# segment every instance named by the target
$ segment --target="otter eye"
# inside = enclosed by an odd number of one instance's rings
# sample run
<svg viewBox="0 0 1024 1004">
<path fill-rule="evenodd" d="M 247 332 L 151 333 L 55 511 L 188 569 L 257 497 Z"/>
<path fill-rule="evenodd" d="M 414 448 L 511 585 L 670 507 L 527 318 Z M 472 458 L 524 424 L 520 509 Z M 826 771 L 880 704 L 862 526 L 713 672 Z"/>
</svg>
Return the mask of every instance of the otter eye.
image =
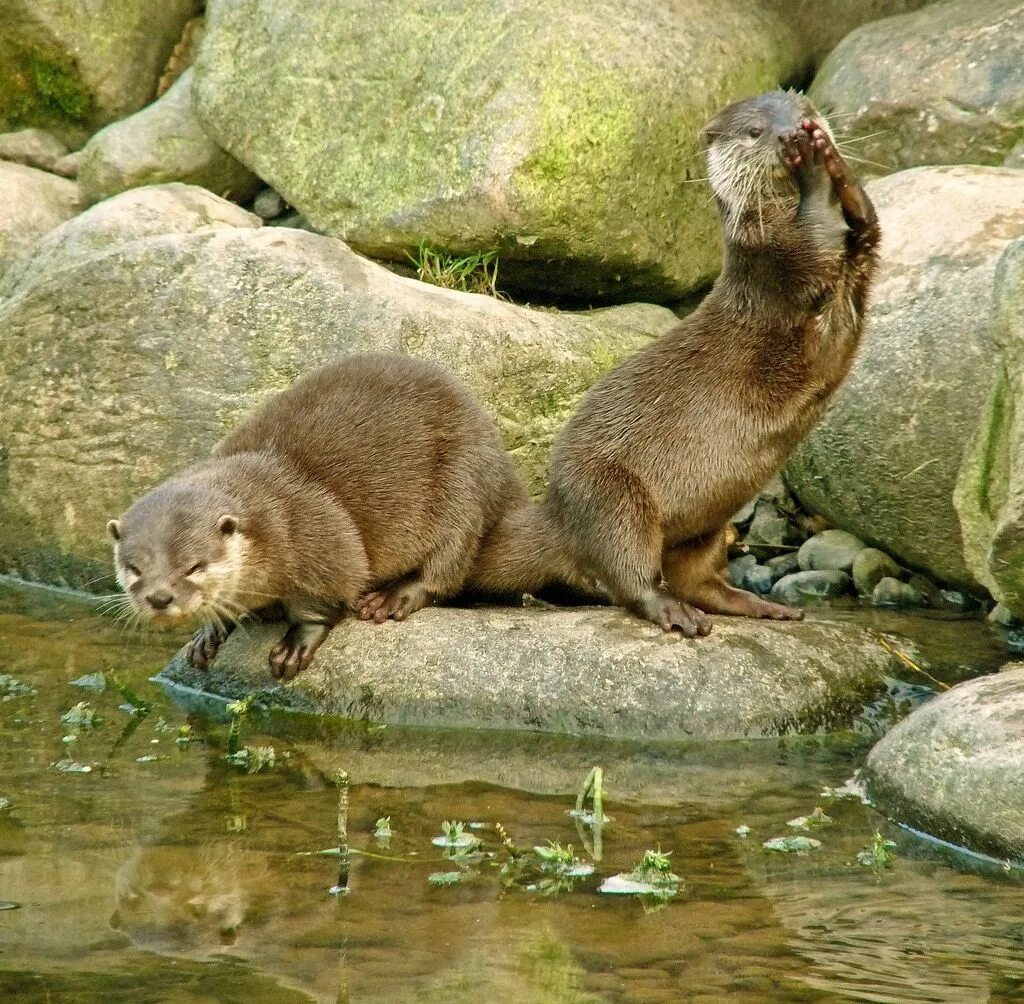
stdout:
<svg viewBox="0 0 1024 1004">
<path fill-rule="evenodd" d="M 189 568 L 186 574 L 188 576 L 193 576 L 205 570 L 206 566 L 205 562 L 198 562 Z"/>
<path fill-rule="evenodd" d="M 758 126 L 748 128 L 748 136 L 753 139 L 759 138 L 763 135 L 764 129 Z"/>
<path fill-rule="evenodd" d="M 126 564 L 125 567 L 127 572 L 137 577 L 141 576 L 141 572 L 135 565 L 131 564 Z"/>
</svg>

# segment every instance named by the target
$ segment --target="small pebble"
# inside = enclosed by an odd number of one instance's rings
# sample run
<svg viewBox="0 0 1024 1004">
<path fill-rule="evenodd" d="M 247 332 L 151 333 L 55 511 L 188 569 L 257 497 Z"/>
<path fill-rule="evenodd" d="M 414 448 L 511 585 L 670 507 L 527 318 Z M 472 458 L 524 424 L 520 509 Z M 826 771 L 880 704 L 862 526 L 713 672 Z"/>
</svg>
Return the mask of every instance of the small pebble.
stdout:
<svg viewBox="0 0 1024 1004">
<path fill-rule="evenodd" d="M 899 578 L 901 570 L 895 561 L 886 553 L 876 548 L 866 547 L 859 551 L 854 558 L 852 565 L 852 577 L 858 594 L 864 596 L 870 596 L 878 582 L 887 577 Z"/>
<path fill-rule="evenodd" d="M 849 591 L 851 579 L 845 572 L 834 570 L 809 570 L 794 573 L 783 577 L 775 583 L 769 595 L 773 601 L 798 606 L 805 606 L 827 601 Z"/>
<path fill-rule="evenodd" d="M 759 595 L 765 596 L 769 594 L 775 582 L 770 569 L 762 565 L 756 565 L 746 571 L 744 578 L 744 588 Z"/>
<path fill-rule="evenodd" d="M 287 207 L 287 203 L 277 191 L 268 187 L 260 191 L 254 199 L 253 210 L 255 214 L 264 220 L 276 219 L 284 213 Z"/>
<path fill-rule="evenodd" d="M 799 570 L 799 562 L 796 550 L 770 558 L 765 564 L 772 574 L 773 584 L 781 578 Z"/>
<path fill-rule="evenodd" d="M 744 554 L 728 562 L 728 573 L 731 584 L 737 588 L 746 588 L 744 584 L 746 580 L 746 576 L 749 570 L 757 566 L 757 558 L 751 554 Z"/>
<path fill-rule="evenodd" d="M 830 529 L 823 531 L 805 542 L 798 551 L 799 565 L 802 571 L 820 570 L 850 572 L 856 555 L 865 547 L 864 542 L 848 531 Z"/>
</svg>

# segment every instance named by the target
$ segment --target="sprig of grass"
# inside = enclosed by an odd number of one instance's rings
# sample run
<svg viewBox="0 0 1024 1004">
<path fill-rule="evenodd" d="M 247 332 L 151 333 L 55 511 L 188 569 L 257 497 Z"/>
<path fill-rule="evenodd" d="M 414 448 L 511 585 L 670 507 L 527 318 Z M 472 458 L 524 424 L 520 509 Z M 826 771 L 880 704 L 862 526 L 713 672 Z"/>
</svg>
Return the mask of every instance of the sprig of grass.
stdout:
<svg viewBox="0 0 1024 1004">
<path fill-rule="evenodd" d="M 478 252 L 462 256 L 458 256 L 431 247 L 421 242 L 415 255 L 409 254 L 409 258 L 416 267 L 417 277 L 422 281 L 445 288 L 501 298 L 496 288 L 498 276 L 498 251 Z"/>
</svg>

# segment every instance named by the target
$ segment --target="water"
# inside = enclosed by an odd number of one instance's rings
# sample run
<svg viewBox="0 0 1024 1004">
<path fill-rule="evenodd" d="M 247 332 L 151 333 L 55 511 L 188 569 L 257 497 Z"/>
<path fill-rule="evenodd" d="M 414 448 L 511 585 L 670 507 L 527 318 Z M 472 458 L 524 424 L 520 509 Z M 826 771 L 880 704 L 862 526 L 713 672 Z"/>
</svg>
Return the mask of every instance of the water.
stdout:
<svg viewBox="0 0 1024 1004">
<path fill-rule="evenodd" d="M 0 670 L 36 691 L 0 701 L 0 795 L 12 803 L 0 813 L 0 899 L 20 906 L 0 913 L 0 999 L 24 1001 L 302 1001 L 403 1002 L 492 999 L 514 1002 L 811 1001 L 1024 1001 L 1024 887 L 1011 872 L 966 866 L 892 827 L 859 801 L 822 799 L 822 787 L 842 785 L 864 758 L 864 737 L 686 745 L 605 743 L 541 736 L 375 729 L 357 723 L 316 727 L 283 720 L 246 723 L 242 742 L 275 746 L 276 767 L 252 776 L 224 761 L 226 726 L 195 716 L 191 743 L 174 742 L 185 715 L 148 679 L 175 649 L 178 639 L 132 637 L 83 612 L 0 592 Z M 496 863 L 482 862 L 470 883 L 437 889 L 427 876 L 452 867 L 430 843 L 445 819 L 483 822 L 484 848 L 500 853 L 495 821 L 523 848 L 557 839 L 581 852 L 580 834 L 568 813 L 577 786 L 593 763 L 604 766 L 609 816 L 596 876 L 555 897 L 502 886 Z M 684 888 L 663 908 L 596 892 L 600 878 L 632 868 L 647 847 L 667 850 Z M 299 854 L 337 845 L 335 771 L 343 766 L 351 775 L 349 833 L 352 846 L 387 858 L 354 855 L 348 896 L 332 896 L 337 858 Z M 816 834 L 823 846 L 804 857 L 769 854 L 760 842 L 791 832 L 785 822 L 821 804 L 835 822 Z M 146 717 L 129 716 L 112 686 L 98 695 L 69 684 L 86 673 L 111 670 L 153 708 Z M 852 862 L 878 828 L 900 845 L 893 866 L 878 874 Z M 68 744 L 61 715 L 84 699 L 103 720 Z M 374 821 L 389 815 L 395 833 L 385 850 L 373 838 Z M 51 764 L 68 760 L 92 768 L 88 773 L 61 772 Z M 752 828 L 745 841 L 733 831 L 742 823 Z"/>
</svg>

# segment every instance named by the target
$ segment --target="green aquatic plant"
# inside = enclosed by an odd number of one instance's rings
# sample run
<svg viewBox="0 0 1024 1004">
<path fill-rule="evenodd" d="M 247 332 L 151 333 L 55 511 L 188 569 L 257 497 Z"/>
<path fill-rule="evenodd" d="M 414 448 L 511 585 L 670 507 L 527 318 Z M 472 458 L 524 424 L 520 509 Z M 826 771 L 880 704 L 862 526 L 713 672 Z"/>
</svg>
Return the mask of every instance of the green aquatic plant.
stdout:
<svg viewBox="0 0 1024 1004">
<path fill-rule="evenodd" d="M 459 871 L 432 872 L 428 877 L 428 882 L 433 885 L 438 886 L 448 886 L 458 884 L 464 881 L 467 873 Z"/>
<path fill-rule="evenodd" d="M 98 671 L 93 673 L 84 675 L 70 682 L 70 686 L 76 686 L 91 690 L 97 693 L 103 692 L 106 687 L 106 678 L 103 672 Z"/>
<path fill-rule="evenodd" d="M 534 846 L 531 851 L 522 851 L 506 840 L 507 834 L 501 829 L 504 845 L 509 852 L 509 858 L 501 867 L 500 874 L 505 888 L 514 885 L 546 895 L 572 891 L 577 880 L 593 873 L 594 866 L 576 857 L 572 845 L 563 846 L 557 841 L 548 841 L 546 846 Z"/>
<path fill-rule="evenodd" d="M 242 722 L 252 707 L 256 699 L 256 694 L 251 694 L 241 700 L 228 703 L 225 710 L 232 717 L 228 733 L 226 755 L 230 758 L 238 753 L 240 746 L 241 728 Z"/>
<path fill-rule="evenodd" d="M 670 852 L 664 852 L 659 848 L 655 850 L 646 850 L 637 865 L 628 873 L 620 873 L 605 879 L 599 888 L 600 893 L 639 896 L 645 904 L 645 909 L 649 906 L 656 909 L 664 905 L 678 894 L 683 884 L 682 879 L 671 871 Z"/>
<path fill-rule="evenodd" d="M 879 871 L 887 868 L 896 856 L 894 850 L 897 845 L 894 841 L 884 838 L 880 831 L 876 830 L 873 835 L 870 843 L 856 855 L 856 860 L 861 865 Z"/>
<path fill-rule="evenodd" d="M 377 818 L 374 828 L 373 835 L 378 842 L 385 843 L 393 836 L 393 831 L 391 825 L 391 816 Z"/>
<path fill-rule="evenodd" d="M 803 816 L 797 817 L 788 821 L 787 825 L 795 829 L 808 830 L 822 827 L 833 824 L 833 819 L 826 814 L 821 807 L 816 807 L 814 811 L 808 816 Z"/>
<path fill-rule="evenodd" d="M 486 251 L 457 256 L 445 251 L 432 248 L 421 242 L 415 255 L 409 254 L 409 258 L 416 268 L 418 278 L 422 281 L 445 288 L 499 297 L 496 287 L 498 272 L 498 251 Z"/>
<path fill-rule="evenodd" d="M 233 753 L 226 755 L 225 759 L 236 766 L 245 767 L 248 774 L 256 774 L 265 769 L 274 767 L 278 756 L 273 746 L 265 746 L 253 747 L 245 746 Z"/>
<path fill-rule="evenodd" d="M 149 715 L 152 705 L 141 698 L 111 670 L 109 674 L 109 680 L 127 704 L 122 707 L 130 713 L 142 716 Z"/>
<path fill-rule="evenodd" d="M 772 838 L 763 842 L 762 846 L 769 851 L 780 853 L 792 853 L 803 855 L 821 846 L 821 841 L 813 838 L 802 836 L 784 836 Z"/>
<path fill-rule="evenodd" d="M 466 832 L 466 823 L 459 821 L 446 821 L 442 823 L 442 835 L 433 838 L 432 842 L 435 846 L 459 849 L 473 848 L 481 842 L 475 835 Z"/>
</svg>

